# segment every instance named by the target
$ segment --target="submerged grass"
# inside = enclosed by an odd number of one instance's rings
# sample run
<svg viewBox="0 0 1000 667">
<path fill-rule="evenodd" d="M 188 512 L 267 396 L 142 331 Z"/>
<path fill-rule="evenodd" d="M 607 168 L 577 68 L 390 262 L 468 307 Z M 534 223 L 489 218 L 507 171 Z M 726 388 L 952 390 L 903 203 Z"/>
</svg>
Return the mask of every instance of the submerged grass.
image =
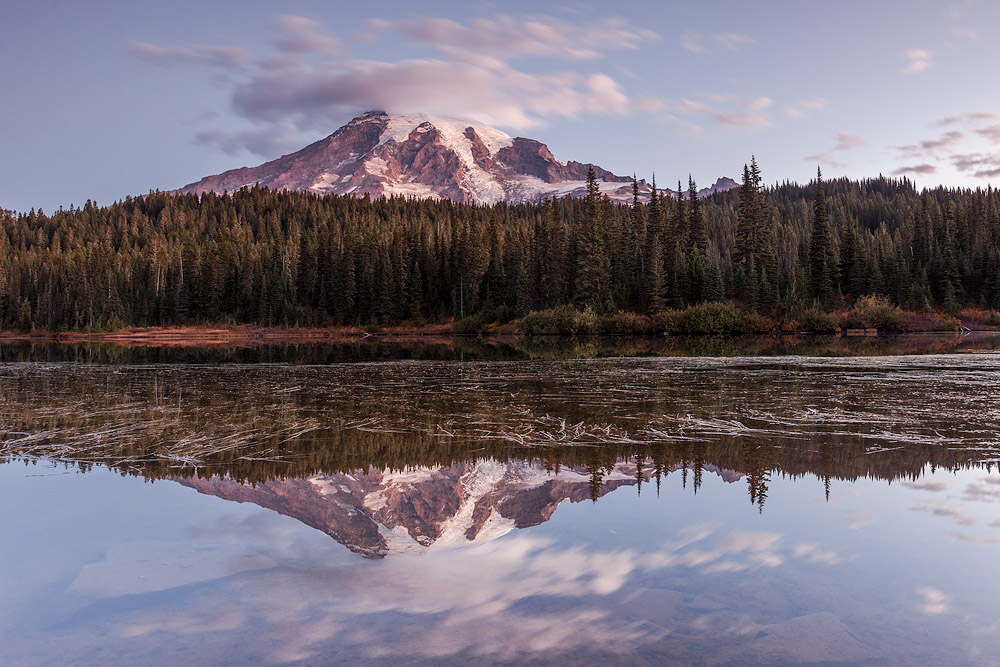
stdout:
<svg viewBox="0 0 1000 667">
<path fill-rule="evenodd" d="M 835 476 L 915 476 L 927 465 L 963 467 L 1000 456 L 1000 406 L 981 388 L 1000 384 L 1000 360 L 975 356 L 862 359 L 716 359 L 694 358 L 456 364 L 452 363 L 353 364 L 322 367 L 254 366 L 184 367 L 171 366 L 131 367 L 0 363 L 0 459 L 52 460 L 84 467 L 98 465 L 152 478 L 223 473 L 250 481 L 327 472 L 443 465 L 476 458 L 541 460 L 553 465 L 602 465 L 600 461 L 653 455 L 708 462 L 738 471 L 754 464 L 748 452 L 768 451 L 767 467 L 794 472 L 823 473 L 824 457 L 837 462 Z M 906 445 L 893 453 L 868 454 Z"/>
</svg>

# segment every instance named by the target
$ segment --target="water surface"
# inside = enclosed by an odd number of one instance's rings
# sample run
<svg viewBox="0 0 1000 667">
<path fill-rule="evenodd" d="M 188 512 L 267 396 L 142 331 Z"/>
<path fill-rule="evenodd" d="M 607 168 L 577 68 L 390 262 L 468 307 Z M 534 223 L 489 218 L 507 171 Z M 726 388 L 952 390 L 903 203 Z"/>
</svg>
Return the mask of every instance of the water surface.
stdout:
<svg viewBox="0 0 1000 667">
<path fill-rule="evenodd" d="M 1000 560 L 1000 356 L 990 351 L 995 341 L 945 338 L 861 342 L 875 350 L 865 357 L 791 347 L 768 355 L 609 357 L 575 348 L 534 356 L 516 347 L 500 361 L 388 360 L 349 362 L 302 359 L 260 364 L 223 358 L 149 361 L 126 349 L 87 360 L 58 351 L 0 364 L 0 581 L 0 662 L 10 664 L 231 662 L 504 663 L 619 662 L 661 664 L 996 664 L 1000 641 L 997 565 Z"/>
</svg>

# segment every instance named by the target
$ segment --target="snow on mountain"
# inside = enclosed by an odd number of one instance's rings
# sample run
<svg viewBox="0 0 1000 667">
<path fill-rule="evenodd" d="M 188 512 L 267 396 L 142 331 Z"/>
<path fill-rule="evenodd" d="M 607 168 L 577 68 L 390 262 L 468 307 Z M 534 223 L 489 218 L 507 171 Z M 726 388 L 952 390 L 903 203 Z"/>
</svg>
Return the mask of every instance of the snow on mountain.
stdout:
<svg viewBox="0 0 1000 667">
<path fill-rule="evenodd" d="M 225 477 L 179 478 L 174 481 L 206 494 L 238 502 L 250 502 L 292 517 L 333 537 L 352 551 L 370 558 L 380 558 L 392 553 L 419 552 L 481 544 L 498 538 L 517 528 L 534 526 L 549 520 L 558 506 L 566 501 L 577 502 L 592 499 L 591 476 L 585 471 L 565 467 L 554 473 L 535 463 L 516 461 L 506 463 L 485 459 L 451 466 L 349 474 L 316 474 L 304 479 L 289 478 L 248 485 Z M 598 497 L 618 488 L 637 484 L 639 475 L 633 461 L 621 461 L 601 479 Z M 743 474 L 706 465 L 705 470 L 717 472 L 727 483 L 740 479 Z M 655 469 L 649 460 L 643 466 L 641 477 L 649 482 Z"/>
<path fill-rule="evenodd" d="M 632 200 L 632 178 L 616 175 L 595 165 L 571 161 L 564 163 L 556 159 L 543 143 L 521 137 L 513 138 L 499 130 L 475 121 L 419 115 L 393 116 L 374 110 L 354 119 L 329 136 L 302 149 L 256 167 L 244 167 L 201 179 L 178 190 L 182 193 L 229 192 L 257 184 L 275 189 L 305 190 L 319 194 L 343 194 L 381 196 L 399 195 L 491 204 L 499 202 L 534 202 L 550 196 L 583 196 L 589 167 L 594 167 L 601 191 L 616 201 Z M 715 185 L 698 193 L 721 191 L 737 185 L 729 179 L 720 179 Z M 640 180 L 640 197 L 647 200 L 652 188 Z"/>
</svg>

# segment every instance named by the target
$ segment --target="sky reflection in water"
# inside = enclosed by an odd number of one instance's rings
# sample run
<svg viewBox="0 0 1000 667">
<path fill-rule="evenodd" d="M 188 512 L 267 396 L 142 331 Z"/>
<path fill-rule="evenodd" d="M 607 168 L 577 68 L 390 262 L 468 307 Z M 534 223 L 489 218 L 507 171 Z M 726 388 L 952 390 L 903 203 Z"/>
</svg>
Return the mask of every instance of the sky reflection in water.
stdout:
<svg viewBox="0 0 1000 667">
<path fill-rule="evenodd" d="M 996 578 L 1000 530 L 1000 475 L 992 463 L 997 457 L 999 358 L 978 355 L 843 361 L 647 360 L 479 365 L 403 364 L 318 368 L 53 367 L 10 365 L 0 368 L 2 441 L 11 462 L 0 466 L 0 563 L 0 663 L 130 662 L 382 662 L 618 660 L 715 664 L 845 662 L 994 664 L 1000 648 Z M 217 443 L 251 421 L 256 431 L 230 453 L 200 451 L 196 476 L 164 441 L 205 433 Z M 87 456 L 127 474 L 95 468 L 84 474 L 59 442 L 82 442 L 87 431 L 131 437 L 127 453 L 113 436 Z M 281 418 L 315 428 L 278 448 L 287 459 L 260 461 Z M 558 443 L 559 427 L 546 419 L 583 425 Z M 315 447 L 339 452 L 304 461 L 296 457 Z M 366 457 L 373 463 L 367 474 L 349 466 Z M 235 477 L 255 477 L 257 486 L 238 486 Z M 611 443 L 603 447 L 593 441 L 600 430 Z M 140 434 L 130 420 L 153 425 Z"/>
</svg>

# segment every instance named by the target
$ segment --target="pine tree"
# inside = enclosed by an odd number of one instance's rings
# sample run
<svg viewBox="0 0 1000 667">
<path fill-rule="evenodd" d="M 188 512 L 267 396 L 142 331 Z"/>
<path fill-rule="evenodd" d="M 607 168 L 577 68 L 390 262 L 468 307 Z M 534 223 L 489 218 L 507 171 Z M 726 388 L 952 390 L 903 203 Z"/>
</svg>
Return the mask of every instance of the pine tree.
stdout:
<svg viewBox="0 0 1000 667">
<path fill-rule="evenodd" d="M 842 293 L 856 297 L 861 295 L 861 245 L 856 222 L 852 217 L 845 217 L 842 225 L 840 251 L 840 284 Z"/>
<path fill-rule="evenodd" d="M 652 188 L 648 213 L 648 222 L 646 226 L 645 246 L 643 250 L 643 290 L 642 294 L 643 310 L 648 313 L 655 313 L 664 309 L 664 257 L 661 210 L 663 202 L 656 188 L 655 173 L 652 179 Z"/>
<path fill-rule="evenodd" d="M 756 222 L 754 218 L 755 194 L 748 164 L 744 164 L 742 183 L 740 189 L 740 201 L 738 211 L 736 237 L 736 247 L 735 258 L 737 262 L 743 264 L 755 260 L 753 248 L 753 229 Z"/>
<path fill-rule="evenodd" d="M 576 301 L 581 305 L 599 308 L 606 307 L 609 297 L 610 259 L 606 250 L 605 211 L 593 166 L 588 169 L 587 186 L 587 194 L 584 201 L 584 217 L 578 247 L 578 267 L 575 286 Z"/>
<path fill-rule="evenodd" d="M 665 307 L 664 294 L 664 282 L 663 257 L 658 236 L 653 236 L 650 244 L 644 280 L 646 292 L 645 312 L 652 314 L 662 311 Z"/>
<path fill-rule="evenodd" d="M 708 236 L 704 216 L 702 212 L 696 184 L 693 178 L 689 174 L 688 207 L 689 251 L 697 248 L 699 252 L 703 255 L 707 252 L 708 244 Z"/>
<path fill-rule="evenodd" d="M 679 180 L 676 195 L 676 204 L 674 216 L 674 248 L 664 249 L 673 255 L 675 248 L 679 248 L 686 252 L 688 242 L 689 222 L 684 199 L 684 192 L 680 181 Z"/>
<path fill-rule="evenodd" d="M 640 248 L 644 245 L 647 232 L 647 225 L 640 196 L 639 185 L 635 173 L 633 176 L 633 196 L 631 214 L 632 212 L 632 227 L 637 241 Z"/>
<path fill-rule="evenodd" d="M 705 301 L 714 302 L 723 301 L 725 297 L 725 289 L 721 270 L 717 262 L 713 260 L 709 260 L 706 265 L 704 284 L 704 292 L 702 296 Z"/>
<path fill-rule="evenodd" d="M 21 303 L 17 323 L 17 329 L 22 332 L 29 332 L 33 327 L 32 308 L 29 300 L 26 296 Z"/>
<path fill-rule="evenodd" d="M 809 254 L 810 260 L 812 291 L 813 296 L 824 302 L 828 302 L 833 296 L 834 263 L 831 234 L 826 206 L 824 188 L 821 172 L 818 168 L 817 173 Z"/>
</svg>

